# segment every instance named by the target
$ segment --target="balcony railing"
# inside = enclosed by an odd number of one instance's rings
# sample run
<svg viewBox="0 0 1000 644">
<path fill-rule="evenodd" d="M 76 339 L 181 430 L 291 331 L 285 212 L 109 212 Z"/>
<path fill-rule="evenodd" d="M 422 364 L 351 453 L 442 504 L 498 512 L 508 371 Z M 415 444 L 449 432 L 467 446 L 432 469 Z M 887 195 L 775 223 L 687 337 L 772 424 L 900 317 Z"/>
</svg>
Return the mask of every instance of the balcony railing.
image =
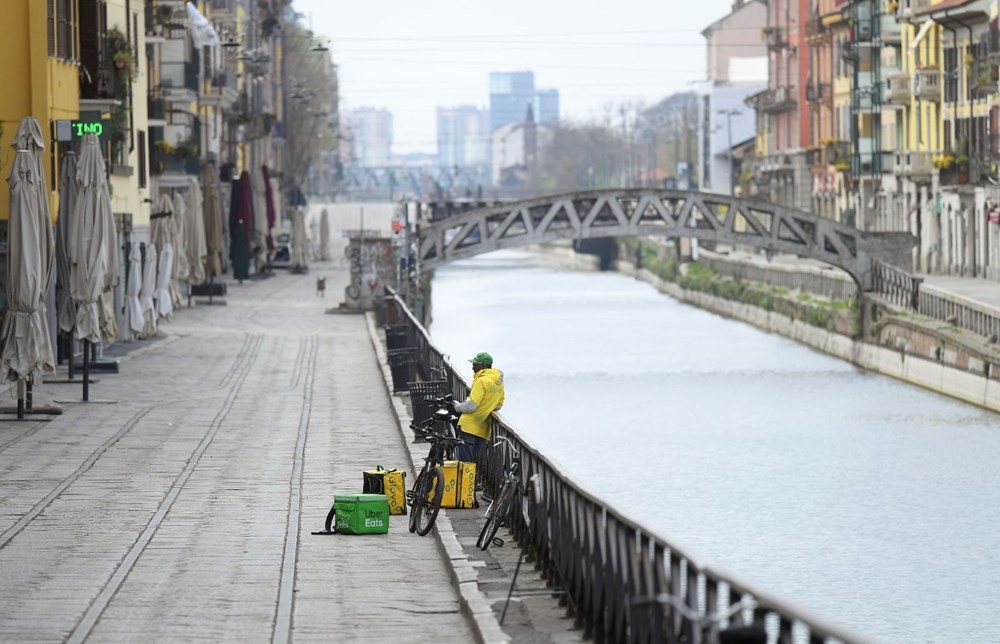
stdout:
<svg viewBox="0 0 1000 644">
<path fill-rule="evenodd" d="M 976 61 L 973 71 L 973 75 L 970 81 L 972 91 L 977 95 L 982 96 L 994 94 L 998 93 L 998 82 L 1000 82 L 1000 74 L 998 74 L 998 67 L 985 61 Z"/>
<path fill-rule="evenodd" d="M 764 38 L 766 45 L 769 50 L 779 50 L 785 48 L 787 45 L 787 40 L 784 31 L 781 27 L 773 26 L 768 26 L 763 29 Z"/>
<path fill-rule="evenodd" d="M 790 88 L 786 86 L 767 89 L 758 95 L 757 106 L 757 110 L 767 113 L 774 113 L 786 111 L 794 108 L 796 103 L 791 94 Z"/>
<path fill-rule="evenodd" d="M 148 95 L 148 101 L 147 105 L 148 113 L 148 118 L 152 120 L 165 120 L 166 116 L 165 101 L 162 95 L 158 92 L 150 92 Z"/>
<path fill-rule="evenodd" d="M 886 79 L 886 101 L 891 104 L 900 105 L 908 105 L 911 99 L 911 80 L 909 75 L 904 73 L 891 74 Z"/>
<path fill-rule="evenodd" d="M 121 81 L 120 76 L 111 65 L 103 64 L 92 70 L 88 70 L 88 74 L 83 75 L 80 85 L 81 99 L 114 99 L 117 95 L 118 85 Z"/>
<path fill-rule="evenodd" d="M 826 83 L 814 83 L 806 86 L 806 97 L 807 101 L 814 102 L 830 98 L 830 84 Z"/>
<path fill-rule="evenodd" d="M 940 69 L 934 68 L 925 68 L 914 72 L 912 83 L 912 90 L 915 97 L 926 100 L 940 100 L 941 88 L 941 73 Z"/>
</svg>

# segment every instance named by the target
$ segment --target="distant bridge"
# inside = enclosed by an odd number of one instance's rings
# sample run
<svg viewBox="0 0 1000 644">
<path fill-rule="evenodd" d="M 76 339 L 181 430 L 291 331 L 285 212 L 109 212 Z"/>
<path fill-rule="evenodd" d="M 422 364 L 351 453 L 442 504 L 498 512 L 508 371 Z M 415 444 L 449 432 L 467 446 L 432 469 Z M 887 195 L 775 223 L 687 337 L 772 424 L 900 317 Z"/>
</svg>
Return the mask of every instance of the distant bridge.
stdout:
<svg viewBox="0 0 1000 644">
<path fill-rule="evenodd" d="M 862 291 L 872 291 L 878 262 L 901 267 L 910 264 L 910 251 L 919 241 L 908 233 L 868 233 L 804 211 L 769 203 L 699 192 L 646 189 L 595 190 L 591 191 L 543 197 L 476 208 L 423 224 L 419 231 L 419 260 L 423 269 L 496 250 L 568 239 L 577 240 L 622 236 L 692 238 L 711 242 L 752 247 L 819 260 L 848 272 Z"/>
</svg>

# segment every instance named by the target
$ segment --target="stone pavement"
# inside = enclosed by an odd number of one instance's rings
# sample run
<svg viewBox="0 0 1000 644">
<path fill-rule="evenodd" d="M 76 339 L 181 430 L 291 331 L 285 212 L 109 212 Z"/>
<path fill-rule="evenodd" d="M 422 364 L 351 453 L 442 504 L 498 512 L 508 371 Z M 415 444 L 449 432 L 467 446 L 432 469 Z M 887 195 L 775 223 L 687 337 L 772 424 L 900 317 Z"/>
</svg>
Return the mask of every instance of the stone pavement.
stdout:
<svg viewBox="0 0 1000 644">
<path fill-rule="evenodd" d="M 312 536 L 322 525 L 334 493 L 359 491 L 362 470 L 381 464 L 391 467 L 409 460 L 363 315 L 325 315 L 338 297 L 315 297 L 315 271 L 310 275 L 279 274 L 272 279 L 230 285 L 225 305 L 182 308 L 161 330 L 162 339 L 129 343 L 118 374 L 102 373 L 91 389 L 91 403 L 81 403 L 79 385 L 41 385 L 35 391 L 37 404 L 63 400 L 64 413 L 49 420 L 0 418 L 0 641 L 78 642 L 195 641 L 473 641 L 476 635 L 434 539 L 417 537 L 406 530 L 406 517 L 393 517 L 389 536 Z"/>
</svg>

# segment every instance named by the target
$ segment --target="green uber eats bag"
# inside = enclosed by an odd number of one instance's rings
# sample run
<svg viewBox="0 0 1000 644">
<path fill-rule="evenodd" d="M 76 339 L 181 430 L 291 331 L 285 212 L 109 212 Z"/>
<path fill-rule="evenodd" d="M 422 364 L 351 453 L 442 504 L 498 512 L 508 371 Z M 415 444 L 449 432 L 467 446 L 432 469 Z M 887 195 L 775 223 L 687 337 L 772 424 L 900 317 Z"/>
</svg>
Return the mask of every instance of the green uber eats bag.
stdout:
<svg viewBox="0 0 1000 644">
<path fill-rule="evenodd" d="M 325 527 L 327 533 L 350 534 L 356 535 L 367 534 L 388 534 L 390 516 L 388 498 L 382 494 L 350 494 L 348 495 L 335 495 L 334 504 L 326 518 Z"/>
</svg>

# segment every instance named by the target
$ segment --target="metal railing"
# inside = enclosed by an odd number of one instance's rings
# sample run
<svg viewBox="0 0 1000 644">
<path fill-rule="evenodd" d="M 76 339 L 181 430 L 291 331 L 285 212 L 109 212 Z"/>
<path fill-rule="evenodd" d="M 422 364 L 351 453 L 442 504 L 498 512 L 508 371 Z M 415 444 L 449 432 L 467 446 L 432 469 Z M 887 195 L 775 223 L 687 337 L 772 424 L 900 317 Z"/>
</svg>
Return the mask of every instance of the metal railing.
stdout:
<svg viewBox="0 0 1000 644">
<path fill-rule="evenodd" d="M 550 585 L 557 585 L 566 591 L 568 610 L 585 636 L 603 642 L 700 642 L 701 634 L 694 622 L 669 605 L 660 610 L 633 609 L 633 599 L 666 593 L 685 598 L 688 606 L 714 612 L 738 605 L 745 597 L 753 599 L 755 608 L 735 614 L 730 624 L 771 624 L 781 644 L 791 644 L 793 631 L 807 631 L 808 641 L 816 644 L 833 639 L 848 643 L 862 640 L 858 636 L 826 622 L 785 601 L 755 589 L 738 578 L 704 562 L 677 545 L 627 517 L 569 477 L 562 468 L 516 432 L 499 415 L 492 416 L 492 436 L 509 438 L 520 452 L 522 484 L 532 483 L 534 503 L 523 502 L 511 528 L 521 548 L 534 554 L 537 567 Z M 427 332 L 391 288 L 387 288 L 384 302 L 386 322 L 411 326 L 421 373 L 427 373 L 431 365 L 444 367 L 455 399 L 464 399 L 470 389 L 439 349 L 433 345 Z M 487 450 L 481 456 L 477 473 L 487 491 L 495 494 L 499 488 L 509 450 Z"/>
<path fill-rule="evenodd" d="M 873 260 L 872 281 L 872 290 L 893 305 L 914 312 L 918 311 L 918 300 L 923 280 L 890 265 Z"/>
<path fill-rule="evenodd" d="M 942 291 L 923 283 L 918 290 L 916 312 L 925 316 L 949 323 L 985 338 L 1000 338 L 1000 311 L 994 308 L 949 292 Z"/>
</svg>

